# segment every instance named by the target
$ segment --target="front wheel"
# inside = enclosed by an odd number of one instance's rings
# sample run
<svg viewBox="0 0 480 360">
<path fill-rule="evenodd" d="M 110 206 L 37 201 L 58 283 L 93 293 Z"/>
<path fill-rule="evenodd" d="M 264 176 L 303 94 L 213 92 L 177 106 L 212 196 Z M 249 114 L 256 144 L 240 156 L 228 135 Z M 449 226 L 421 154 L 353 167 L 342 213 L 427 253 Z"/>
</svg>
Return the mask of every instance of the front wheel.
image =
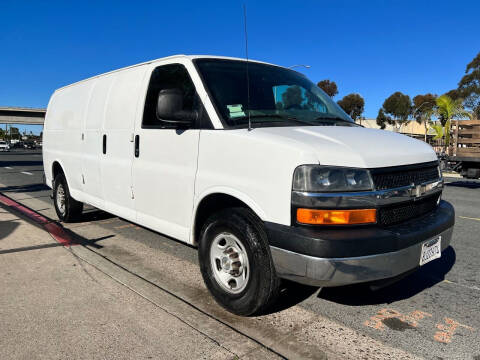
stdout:
<svg viewBox="0 0 480 360">
<path fill-rule="evenodd" d="M 53 199 L 55 208 L 58 218 L 62 221 L 67 222 L 71 222 L 80 218 L 83 210 L 83 203 L 77 201 L 71 197 L 67 182 L 64 174 L 60 173 L 55 178 L 54 182 L 53 195 Z"/>
<path fill-rule="evenodd" d="M 267 237 L 260 219 L 248 209 L 240 208 L 229 208 L 211 216 L 207 221 L 202 230 L 199 246 L 199 259 L 202 275 L 206 285 L 218 303 L 229 311 L 239 315 L 249 315 L 260 313 L 273 303 L 278 293 L 279 283 L 271 256 Z"/>
</svg>

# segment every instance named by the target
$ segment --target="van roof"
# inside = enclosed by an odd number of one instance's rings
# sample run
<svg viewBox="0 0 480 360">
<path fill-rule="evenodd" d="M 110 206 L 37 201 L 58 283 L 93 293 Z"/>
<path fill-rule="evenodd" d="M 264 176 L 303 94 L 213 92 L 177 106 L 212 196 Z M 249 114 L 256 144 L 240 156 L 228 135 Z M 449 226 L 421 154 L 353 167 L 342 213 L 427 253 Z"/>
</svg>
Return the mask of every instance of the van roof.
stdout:
<svg viewBox="0 0 480 360">
<path fill-rule="evenodd" d="M 244 58 L 228 57 L 224 56 L 204 55 L 191 55 L 177 54 L 179 55 L 174 55 L 166 57 L 156 59 L 136 64 L 114 70 L 84 79 L 56 89 L 55 92 L 56 92 L 74 85 L 90 80 L 110 74 L 135 67 L 153 63 L 162 61 L 166 60 L 175 59 L 187 58 L 191 60 L 201 58 L 221 59 L 234 60 L 244 61 L 248 60 Z M 256 60 L 248 59 L 249 62 L 261 63 L 270 65 L 279 66 L 274 64 L 273 64 Z"/>
</svg>

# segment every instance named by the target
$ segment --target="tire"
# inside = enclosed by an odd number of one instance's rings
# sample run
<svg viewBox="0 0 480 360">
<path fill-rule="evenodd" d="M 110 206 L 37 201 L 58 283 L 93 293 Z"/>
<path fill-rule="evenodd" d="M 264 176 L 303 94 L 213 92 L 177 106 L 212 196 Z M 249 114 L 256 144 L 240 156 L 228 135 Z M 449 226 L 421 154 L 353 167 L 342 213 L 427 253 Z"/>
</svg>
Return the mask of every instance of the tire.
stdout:
<svg viewBox="0 0 480 360">
<path fill-rule="evenodd" d="M 244 208 L 228 208 L 217 213 L 208 218 L 201 232 L 198 253 L 201 272 L 206 285 L 216 301 L 223 307 L 234 314 L 246 316 L 263 313 L 277 298 L 280 282 L 275 271 L 265 230 L 261 221 L 253 212 Z"/>
<path fill-rule="evenodd" d="M 62 221 L 66 222 L 70 222 L 80 219 L 83 209 L 83 203 L 77 201 L 71 197 L 66 179 L 62 172 L 55 177 L 53 191 L 53 199 L 55 208 L 58 218 Z"/>
</svg>

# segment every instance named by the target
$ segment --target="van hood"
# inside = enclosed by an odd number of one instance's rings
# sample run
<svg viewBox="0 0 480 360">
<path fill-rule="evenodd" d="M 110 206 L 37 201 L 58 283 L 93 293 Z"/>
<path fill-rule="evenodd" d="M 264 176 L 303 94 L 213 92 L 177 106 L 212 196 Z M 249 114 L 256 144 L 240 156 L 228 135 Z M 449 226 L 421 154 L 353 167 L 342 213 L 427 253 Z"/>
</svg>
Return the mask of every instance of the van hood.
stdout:
<svg viewBox="0 0 480 360">
<path fill-rule="evenodd" d="M 363 128 L 359 127 L 329 126 L 257 128 L 250 131 L 258 135 L 284 142 L 288 142 L 295 147 L 299 147 L 303 150 L 313 152 L 318 159 L 319 164 L 366 168 L 388 167 L 433 161 L 437 161 L 437 157 L 431 146 L 422 141 L 389 131 Z"/>
</svg>

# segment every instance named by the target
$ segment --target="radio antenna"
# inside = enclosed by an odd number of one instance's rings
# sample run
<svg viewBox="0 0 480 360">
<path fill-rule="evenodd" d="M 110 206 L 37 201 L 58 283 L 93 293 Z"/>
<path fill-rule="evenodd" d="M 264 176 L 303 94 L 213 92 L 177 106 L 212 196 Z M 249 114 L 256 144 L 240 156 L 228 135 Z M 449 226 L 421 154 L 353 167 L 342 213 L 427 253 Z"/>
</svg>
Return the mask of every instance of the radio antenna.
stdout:
<svg viewBox="0 0 480 360">
<path fill-rule="evenodd" d="M 250 111 L 250 96 L 249 75 L 249 67 L 248 46 L 248 40 L 247 25 L 247 21 L 246 6 L 247 5 L 243 4 L 244 16 L 244 25 L 245 41 L 246 63 L 247 88 L 247 100 L 248 122 L 248 131 L 252 130 L 251 126 Z"/>
</svg>

